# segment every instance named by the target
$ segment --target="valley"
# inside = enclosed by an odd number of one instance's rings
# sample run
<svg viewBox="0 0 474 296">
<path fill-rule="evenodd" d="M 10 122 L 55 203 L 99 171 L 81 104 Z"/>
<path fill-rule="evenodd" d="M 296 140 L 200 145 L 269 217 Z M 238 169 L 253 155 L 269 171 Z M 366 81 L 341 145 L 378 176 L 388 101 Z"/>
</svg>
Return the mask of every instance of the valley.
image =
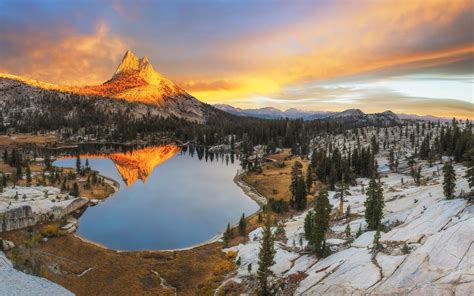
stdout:
<svg viewBox="0 0 474 296">
<path fill-rule="evenodd" d="M 6 74 L 0 75 L 0 190 L 0 294 L 24 294 L 26 286 L 36 294 L 185 295 L 282 295 L 409 294 L 413 295 L 444 294 L 468 295 L 474 286 L 473 207 L 474 140 L 472 122 L 468 119 L 445 120 L 410 116 L 403 118 L 391 111 L 368 113 L 352 108 L 338 112 L 280 111 L 272 108 L 244 110 L 225 105 L 212 106 L 198 100 L 154 69 L 146 56 L 140 58 L 127 50 L 111 79 L 96 86 L 60 86 Z"/>
</svg>

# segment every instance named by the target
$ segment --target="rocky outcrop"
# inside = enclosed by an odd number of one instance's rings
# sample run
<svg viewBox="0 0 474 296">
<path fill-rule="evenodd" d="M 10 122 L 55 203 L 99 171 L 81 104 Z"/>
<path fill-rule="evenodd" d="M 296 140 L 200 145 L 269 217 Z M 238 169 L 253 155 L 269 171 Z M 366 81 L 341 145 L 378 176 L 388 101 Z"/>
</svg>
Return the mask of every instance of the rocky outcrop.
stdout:
<svg viewBox="0 0 474 296">
<path fill-rule="evenodd" d="M 0 295 L 66 295 L 64 296 L 74 295 L 71 292 L 57 284 L 51 282 L 46 279 L 24 273 L 14 269 L 12 262 L 0 250 Z"/>
<path fill-rule="evenodd" d="M 59 207 L 59 206 L 51 208 L 48 212 L 44 213 L 35 213 L 30 205 L 26 205 L 20 206 L 6 211 L 0 214 L 0 232 L 14 230 L 24 228 L 35 225 L 39 222 L 46 221 L 52 221 L 57 220 L 74 211 L 84 206 L 88 203 L 88 200 L 84 198 L 78 198 L 71 201 L 67 206 L 63 207 Z"/>
</svg>

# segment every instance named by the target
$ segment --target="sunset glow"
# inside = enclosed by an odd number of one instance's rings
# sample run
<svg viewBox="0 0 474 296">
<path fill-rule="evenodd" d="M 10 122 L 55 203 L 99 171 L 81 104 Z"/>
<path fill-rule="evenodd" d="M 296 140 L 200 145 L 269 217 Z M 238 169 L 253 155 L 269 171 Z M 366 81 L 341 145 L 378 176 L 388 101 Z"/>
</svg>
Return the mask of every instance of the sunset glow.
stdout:
<svg viewBox="0 0 474 296">
<path fill-rule="evenodd" d="M 394 1 L 320 1 L 278 1 L 244 1 L 232 2 L 210 1 L 105 1 L 91 9 L 88 1 L 56 2 L 2 1 L 0 5 L 0 72 L 13 74 L 60 85 L 97 85 L 109 80 L 125 51 L 130 49 L 140 56 L 147 54 L 155 69 L 197 98 L 208 103 L 224 103 L 247 108 L 271 106 L 283 109 L 294 107 L 307 110 L 339 111 L 350 108 L 358 108 L 368 112 L 377 112 L 389 109 L 398 113 L 428 114 L 446 117 L 455 116 L 473 118 L 474 31 L 473 2 L 469 0 L 443 1 Z"/>
</svg>

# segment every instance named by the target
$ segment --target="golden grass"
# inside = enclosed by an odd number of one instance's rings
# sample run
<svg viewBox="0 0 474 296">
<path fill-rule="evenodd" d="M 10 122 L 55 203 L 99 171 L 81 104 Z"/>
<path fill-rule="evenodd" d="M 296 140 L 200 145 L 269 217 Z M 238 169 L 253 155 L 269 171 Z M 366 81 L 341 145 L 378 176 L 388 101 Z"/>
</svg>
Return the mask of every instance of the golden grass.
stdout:
<svg viewBox="0 0 474 296">
<path fill-rule="evenodd" d="M 0 147 L 7 147 L 14 146 L 18 144 L 38 144 L 45 145 L 43 144 L 55 142 L 59 139 L 54 135 L 36 135 L 25 133 L 24 134 L 2 135 L 0 135 Z"/>
<path fill-rule="evenodd" d="M 284 200 L 288 201 L 292 198 L 289 189 L 291 182 L 291 169 L 296 161 L 300 161 L 303 165 L 303 175 L 305 178 L 309 160 L 298 157 L 290 156 L 290 149 L 286 149 L 280 153 L 268 156 L 268 158 L 277 160 L 276 162 L 266 163 L 262 165 L 262 173 L 248 172 L 243 178 L 244 181 L 255 188 L 260 193 L 267 198 L 272 198 L 276 200 Z"/>
<path fill-rule="evenodd" d="M 219 286 L 224 279 L 226 274 L 235 268 L 234 259 L 221 251 L 222 243 L 213 243 L 188 250 L 176 251 L 117 252 L 87 243 L 72 235 L 67 234 L 63 236 L 49 238 L 48 242 L 24 243 L 31 241 L 30 237 L 41 231 L 45 226 L 34 226 L 31 234 L 26 229 L 2 233 L 2 238 L 12 240 L 18 247 L 14 254 L 8 251 L 9 257 L 19 263 L 31 263 L 40 275 L 63 286 L 78 295 L 138 295 L 174 295 L 174 290 L 162 286 L 161 281 L 157 273 L 166 280 L 169 285 L 177 288 L 178 295 L 207 295 Z M 93 268 L 81 277 L 77 276 L 89 268 Z M 52 270 L 51 266 L 57 266 L 60 270 Z"/>
</svg>

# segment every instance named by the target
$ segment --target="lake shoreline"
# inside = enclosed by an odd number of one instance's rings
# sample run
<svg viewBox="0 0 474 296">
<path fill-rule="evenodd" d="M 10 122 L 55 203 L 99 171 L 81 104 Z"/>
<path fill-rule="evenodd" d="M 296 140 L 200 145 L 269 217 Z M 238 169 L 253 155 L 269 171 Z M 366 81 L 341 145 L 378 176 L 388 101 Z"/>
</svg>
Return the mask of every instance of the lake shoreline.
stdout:
<svg viewBox="0 0 474 296">
<path fill-rule="evenodd" d="M 100 248 L 118 253 L 156 252 L 165 252 L 188 251 L 197 248 L 212 244 L 217 242 L 221 242 L 224 231 L 217 233 L 207 240 L 187 247 L 170 249 L 151 249 L 129 250 L 114 249 L 81 236 L 75 232 L 72 235 L 85 243 L 93 245 Z M 243 178 L 247 172 L 243 171 L 237 170 L 236 174 L 233 179 L 234 184 L 241 189 L 245 196 L 253 201 L 258 205 L 258 209 L 245 218 L 249 219 L 256 216 L 262 211 L 262 207 L 267 203 L 267 199 L 262 195 L 252 186 L 246 182 L 245 182 Z M 110 177 L 103 175 L 100 171 L 96 170 L 99 174 L 99 176 L 109 181 L 114 190 L 110 195 L 100 200 L 99 203 L 103 202 L 107 199 L 112 197 L 121 189 L 120 184 L 118 181 Z M 230 227 L 235 227 L 239 224 L 236 223 Z M 78 218 L 78 222 L 80 225 L 80 215 Z M 85 208 L 81 215 L 87 210 L 87 208 Z M 222 225 L 224 230 L 226 225 Z"/>
</svg>

